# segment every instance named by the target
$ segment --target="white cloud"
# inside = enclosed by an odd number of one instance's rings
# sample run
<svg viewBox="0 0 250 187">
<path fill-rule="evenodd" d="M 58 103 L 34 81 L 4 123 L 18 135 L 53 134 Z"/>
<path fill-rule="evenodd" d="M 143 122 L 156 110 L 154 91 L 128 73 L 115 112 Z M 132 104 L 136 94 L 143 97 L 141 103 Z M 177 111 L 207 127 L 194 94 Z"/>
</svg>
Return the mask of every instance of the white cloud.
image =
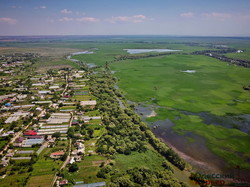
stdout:
<svg viewBox="0 0 250 187">
<path fill-rule="evenodd" d="M 48 7 L 44 6 L 40 6 L 38 7 L 33 8 L 35 9 L 46 9 Z"/>
<path fill-rule="evenodd" d="M 48 7 L 44 6 L 41 6 L 38 8 L 42 9 L 46 9 Z"/>
<path fill-rule="evenodd" d="M 0 22 L 6 23 L 9 24 L 16 24 L 17 22 L 17 20 L 12 18 L 2 17 L 1 19 L 0 17 Z"/>
<path fill-rule="evenodd" d="M 194 13 L 192 12 L 188 12 L 180 14 L 181 17 L 190 18 L 194 17 Z"/>
<path fill-rule="evenodd" d="M 72 12 L 73 11 L 66 9 L 64 9 L 60 11 L 62 14 L 71 14 Z"/>
<path fill-rule="evenodd" d="M 123 22 L 128 22 L 137 23 L 145 21 L 147 18 L 146 16 L 142 15 L 135 15 L 133 16 L 114 16 L 110 19 L 107 19 L 107 21 L 112 23 Z"/>
<path fill-rule="evenodd" d="M 204 13 L 201 15 L 207 18 L 212 18 L 220 20 L 224 21 L 222 20 L 228 19 L 232 17 L 232 15 L 227 13 L 221 13 L 214 12 L 210 13 Z"/>
<path fill-rule="evenodd" d="M 96 22 L 100 21 L 96 18 L 92 17 L 84 17 L 80 18 L 76 18 L 75 20 L 79 22 Z"/>
<path fill-rule="evenodd" d="M 77 22 L 98 22 L 99 20 L 99 19 L 92 17 L 84 17 L 76 18 L 66 17 L 62 17 L 64 18 L 60 18 L 59 21 L 64 22 L 76 21 Z"/>
<path fill-rule="evenodd" d="M 64 18 L 60 18 L 59 21 L 64 22 L 74 21 L 74 19 L 72 18 L 66 17 L 62 17 Z"/>
</svg>

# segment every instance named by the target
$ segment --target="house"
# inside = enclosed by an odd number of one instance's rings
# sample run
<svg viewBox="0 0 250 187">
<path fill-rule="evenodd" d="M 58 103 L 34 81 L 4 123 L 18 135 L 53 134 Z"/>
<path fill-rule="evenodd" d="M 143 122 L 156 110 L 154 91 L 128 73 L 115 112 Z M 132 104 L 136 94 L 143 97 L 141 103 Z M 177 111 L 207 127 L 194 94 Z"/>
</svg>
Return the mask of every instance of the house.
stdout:
<svg viewBox="0 0 250 187">
<path fill-rule="evenodd" d="M 27 130 L 24 134 L 24 136 L 36 136 L 37 134 L 38 133 L 32 130 Z"/>
<path fill-rule="evenodd" d="M 67 185 L 68 184 L 68 180 L 64 179 L 66 180 L 63 180 L 59 181 L 59 186 Z"/>
<path fill-rule="evenodd" d="M 62 151 L 57 151 L 59 152 L 54 152 L 50 154 L 50 157 L 54 159 L 57 159 L 64 155 L 64 152 Z"/>
</svg>

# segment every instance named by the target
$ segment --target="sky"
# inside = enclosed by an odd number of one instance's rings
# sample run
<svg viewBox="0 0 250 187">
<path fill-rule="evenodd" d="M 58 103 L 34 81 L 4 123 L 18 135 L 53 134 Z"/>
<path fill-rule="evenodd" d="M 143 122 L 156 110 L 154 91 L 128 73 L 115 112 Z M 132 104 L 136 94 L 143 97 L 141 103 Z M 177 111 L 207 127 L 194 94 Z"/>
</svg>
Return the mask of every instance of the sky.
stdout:
<svg viewBox="0 0 250 187">
<path fill-rule="evenodd" d="M 250 36 L 250 0 L 0 0 L 0 36 L 15 35 L 144 35 L 205 36 Z"/>
</svg>

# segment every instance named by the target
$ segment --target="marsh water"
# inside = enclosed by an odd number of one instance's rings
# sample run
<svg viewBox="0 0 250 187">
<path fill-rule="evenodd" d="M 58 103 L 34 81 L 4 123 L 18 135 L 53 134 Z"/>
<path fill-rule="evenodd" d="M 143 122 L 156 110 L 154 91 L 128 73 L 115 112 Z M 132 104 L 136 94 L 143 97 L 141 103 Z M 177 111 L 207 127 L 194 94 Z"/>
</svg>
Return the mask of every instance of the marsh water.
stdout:
<svg viewBox="0 0 250 187">
<path fill-rule="evenodd" d="M 182 50 L 165 49 L 123 49 L 126 51 L 130 54 L 138 54 L 142 53 L 157 52 L 177 52 Z"/>
<path fill-rule="evenodd" d="M 235 176 L 238 171 L 233 168 L 229 168 L 226 162 L 221 158 L 213 153 L 208 147 L 204 138 L 196 134 L 190 132 L 185 134 L 179 134 L 175 132 L 172 128 L 175 124 L 169 119 L 159 120 L 155 122 L 147 122 L 156 136 L 166 143 L 182 157 L 185 161 L 191 165 L 194 170 L 200 173 L 209 173 L 230 174 Z M 237 121 L 241 121 L 240 123 L 236 123 L 239 125 L 239 130 L 248 131 L 249 125 L 250 116 L 246 114 L 238 116 L 216 117 L 212 114 L 203 112 L 199 113 L 193 113 L 185 111 L 180 111 L 184 114 L 189 115 L 196 115 L 200 116 L 205 124 L 209 124 L 222 125 L 227 128 L 234 128 L 233 124 Z M 144 105 L 140 104 L 136 106 L 136 111 L 142 118 L 145 121 L 147 115 L 153 112 L 156 106 L 150 105 Z M 242 178 L 247 179 L 250 175 L 250 171 L 241 170 L 241 174 Z"/>
</svg>

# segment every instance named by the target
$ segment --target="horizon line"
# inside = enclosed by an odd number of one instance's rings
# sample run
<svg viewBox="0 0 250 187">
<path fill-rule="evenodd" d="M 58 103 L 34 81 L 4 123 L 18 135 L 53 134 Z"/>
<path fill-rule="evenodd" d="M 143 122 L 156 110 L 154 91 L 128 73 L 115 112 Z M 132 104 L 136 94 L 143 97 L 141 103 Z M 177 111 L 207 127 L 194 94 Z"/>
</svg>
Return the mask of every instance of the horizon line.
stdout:
<svg viewBox="0 0 250 187">
<path fill-rule="evenodd" d="M 159 36 L 176 37 L 215 37 L 232 38 L 250 38 L 250 34 L 249 36 L 231 35 L 196 35 L 176 35 L 158 34 L 92 34 L 86 34 L 82 35 L 76 34 L 57 34 L 59 35 L 51 34 L 52 35 L 48 34 L 42 35 L 36 34 L 33 34 L 29 35 L 0 35 L 0 37 L 43 37 L 45 36 L 50 37 L 54 37 L 71 36 Z"/>
</svg>

